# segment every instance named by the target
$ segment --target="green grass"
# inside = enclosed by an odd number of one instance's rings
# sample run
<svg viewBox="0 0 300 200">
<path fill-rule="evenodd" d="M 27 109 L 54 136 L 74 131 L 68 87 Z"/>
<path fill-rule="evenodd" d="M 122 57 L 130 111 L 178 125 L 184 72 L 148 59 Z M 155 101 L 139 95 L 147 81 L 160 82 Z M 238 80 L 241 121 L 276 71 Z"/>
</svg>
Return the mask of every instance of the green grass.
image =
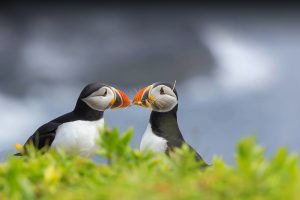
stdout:
<svg viewBox="0 0 300 200">
<path fill-rule="evenodd" d="M 264 155 L 264 148 L 255 144 L 255 138 L 248 138 L 243 140 L 237 145 L 235 158 L 236 162 L 233 166 L 227 165 L 221 158 L 215 157 L 211 167 L 204 170 L 199 170 L 200 163 L 195 162 L 193 153 L 185 146 L 175 152 L 169 157 L 162 154 L 142 153 L 137 150 L 132 149 L 129 145 L 132 135 L 132 129 L 121 135 L 117 129 L 101 131 L 101 135 L 99 155 L 110 160 L 110 164 L 96 163 L 91 160 L 72 155 L 67 155 L 62 151 L 52 151 L 45 154 L 31 150 L 29 156 L 19 157 L 11 157 L 4 163 L 0 163 L 0 199 L 82 199 L 86 200 L 95 199 L 137 199 L 148 200 L 167 199 L 171 200 L 178 199 L 249 199 L 253 200 L 268 199 L 272 200 L 281 199 L 299 199 L 300 193 L 300 173 L 297 156 L 288 154 L 286 149 L 282 148 L 269 160 Z"/>
</svg>

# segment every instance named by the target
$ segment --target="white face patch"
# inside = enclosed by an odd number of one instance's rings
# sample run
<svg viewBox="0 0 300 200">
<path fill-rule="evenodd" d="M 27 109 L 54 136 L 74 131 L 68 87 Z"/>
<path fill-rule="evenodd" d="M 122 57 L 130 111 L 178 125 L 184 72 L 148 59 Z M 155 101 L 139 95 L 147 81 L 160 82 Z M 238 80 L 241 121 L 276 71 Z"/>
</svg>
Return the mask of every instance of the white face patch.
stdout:
<svg viewBox="0 0 300 200">
<path fill-rule="evenodd" d="M 167 112 L 173 109 L 177 104 L 178 103 L 176 94 L 174 92 L 170 87 L 164 85 L 160 85 L 150 90 L 149 96 L 152 96 L 155 102 L 155 106 L 152 106 L 152 110 L 159 112 Z"/>
<path fill-rule="evenodd" d="M 87 97 L 82 99 L 88 106 L 95 110 L 101 111 L 105 111 L 106 109 L 110 107 L 110 103 L 112 102 L 115 97 L 115 95 L 111 88 L 105 86 L 94 92 L 90 95 Z"/>
</svg>

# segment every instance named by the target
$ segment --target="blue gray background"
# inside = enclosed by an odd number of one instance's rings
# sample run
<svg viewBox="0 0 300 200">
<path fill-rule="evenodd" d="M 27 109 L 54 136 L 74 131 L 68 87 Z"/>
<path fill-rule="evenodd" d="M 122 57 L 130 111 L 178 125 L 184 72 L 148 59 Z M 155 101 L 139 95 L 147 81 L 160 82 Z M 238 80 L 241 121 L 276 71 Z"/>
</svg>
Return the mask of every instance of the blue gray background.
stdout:
<svg viewBox="0 0 300 200">
<path fill-rule="evenodd" d="M 219 7 L 195 5 L 191 6 L 131 6 L 72 4 L 73 5 L 29 6 L 7 6 L 1 8 L 0 17 L 0 155 L 2 162 L 9 155 L 15 152 L 14 143 L 23 143 L 42 124 L 62 114 L 71 111 L 81 90 L 87 83 L 99 80 L 124 90 L 131 98 L 139 88 L 157 81 L 177 81 L 177 88 L 179 95 L 179 111 L 178 116 L 179 124 L 186 140 L 199 151 L 207 161 L 211 162 L 213 155 L 220 155 L 229 163 L 233 161 L 235 146 L 240 139 L 250 135 L 256 135 L 258 142 L 266 147 L 268 156 L 273 154 L 279 146 L 285 146 L 295 152 L 300 152 L 300 66 L 300 35 L 299 12 L 296 8 L 276 7 Z M 134 127 L 133 147 L 137 148 L 148 122 L 150 111 L 145 109 L 131 107 L 127 109 L 109 111 L 104 114 L 109 127 L 118 127 L 123 131 L 130 127 Z"/>
</svg>

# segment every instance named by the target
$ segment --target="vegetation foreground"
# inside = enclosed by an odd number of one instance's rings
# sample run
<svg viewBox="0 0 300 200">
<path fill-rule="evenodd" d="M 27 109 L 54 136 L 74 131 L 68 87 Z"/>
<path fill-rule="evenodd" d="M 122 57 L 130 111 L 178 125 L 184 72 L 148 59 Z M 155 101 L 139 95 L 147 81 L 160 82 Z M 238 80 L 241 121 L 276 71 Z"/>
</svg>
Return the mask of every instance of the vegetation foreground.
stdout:
<svg viewBox="0 0 300 200">
<path fill-rule="evenodd" d="M 11 157 L 4 163 L 0 163 L 0 199 L 104 199 L 151 199 L 155 200 L 160 199 L 252 199 L 299 199 L 300 193 L 300 173 L 297 155 L 289 155 L 284 148 L 280 149 L 272 159 L 268 160 L 264 155 L 264 149 L 256 145 L 254 138 L 249 138 L 242 141 L 237 145 L 236 156 L 236 164 L 232 166 L 227 166 L 221 158 L 214 158 L 212 166 L 204 170 L 199 170 L 200 163 L 195 162 L 193 153 L 185 146 L 178 150 L 169 157 L 162 154 L 142 153 L 137 150 L 131 149 L 129 145 L 132 135 L 132 129 L 121 135 L 117 129 L 101 131 L 99 155 L 108 160 L 110 164 L 97 163 L 90 159 L 65 154 L 63 151 L 49 152 L 43 155 L 39 152 L 30 149 L 29 156 L 19 157 Z"/>
</svg>

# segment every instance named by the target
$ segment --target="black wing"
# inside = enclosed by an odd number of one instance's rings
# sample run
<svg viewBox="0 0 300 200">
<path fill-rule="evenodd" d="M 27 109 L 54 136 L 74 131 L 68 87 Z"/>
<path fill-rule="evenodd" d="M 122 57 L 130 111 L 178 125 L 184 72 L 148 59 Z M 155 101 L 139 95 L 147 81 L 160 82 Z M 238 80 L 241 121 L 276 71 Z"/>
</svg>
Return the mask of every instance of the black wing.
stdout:
<svg viewBox="0 0 300 200">
<path fill-rule="evenodd" d="M 166 152 L 168 155 L 168 152 L 173 151 L 175 147 L 176 148 L 180 148 L 183 144 L 187 144 L 188 145 L 190 150 L 194 152 L 195 152 L 195 160 L 204 163 L 200 166 L 202 167 L 200 168 L 209 166 L 204 160 L 200 154 L 190 145 L 183 140 L 179 139 L 175 140 L 174 140 L 167 143 L 168 146 Z"/>
<path fill-rule="evenodd" d="M 50 146 L 52 143 L 55 137 L 57 127 L 62 123 L 50 122 L 46 124 L 45 124 L 36 130 L 34 134 L 33 135 L 29 137 L 24 146 L 28 145 L 29 144 L 33 144 L 35 148 L 40 149 L 46 146 Z"/>
<path fill-rule="evenodd" d="M 77 116 L 72 112 L 61 116 L 45 124 L 39 128 L 37 130 L 26 142 L 25 145 L 27 145 L 30 143 L 31 143 L 38 149 L 40 149 L 46 146 L 51 146 L 51 145 L 54 140 L 56 134 L 56 130 L 61 124 L 76 120 L 78 119 L 78 116 Z"/>
</svg>

